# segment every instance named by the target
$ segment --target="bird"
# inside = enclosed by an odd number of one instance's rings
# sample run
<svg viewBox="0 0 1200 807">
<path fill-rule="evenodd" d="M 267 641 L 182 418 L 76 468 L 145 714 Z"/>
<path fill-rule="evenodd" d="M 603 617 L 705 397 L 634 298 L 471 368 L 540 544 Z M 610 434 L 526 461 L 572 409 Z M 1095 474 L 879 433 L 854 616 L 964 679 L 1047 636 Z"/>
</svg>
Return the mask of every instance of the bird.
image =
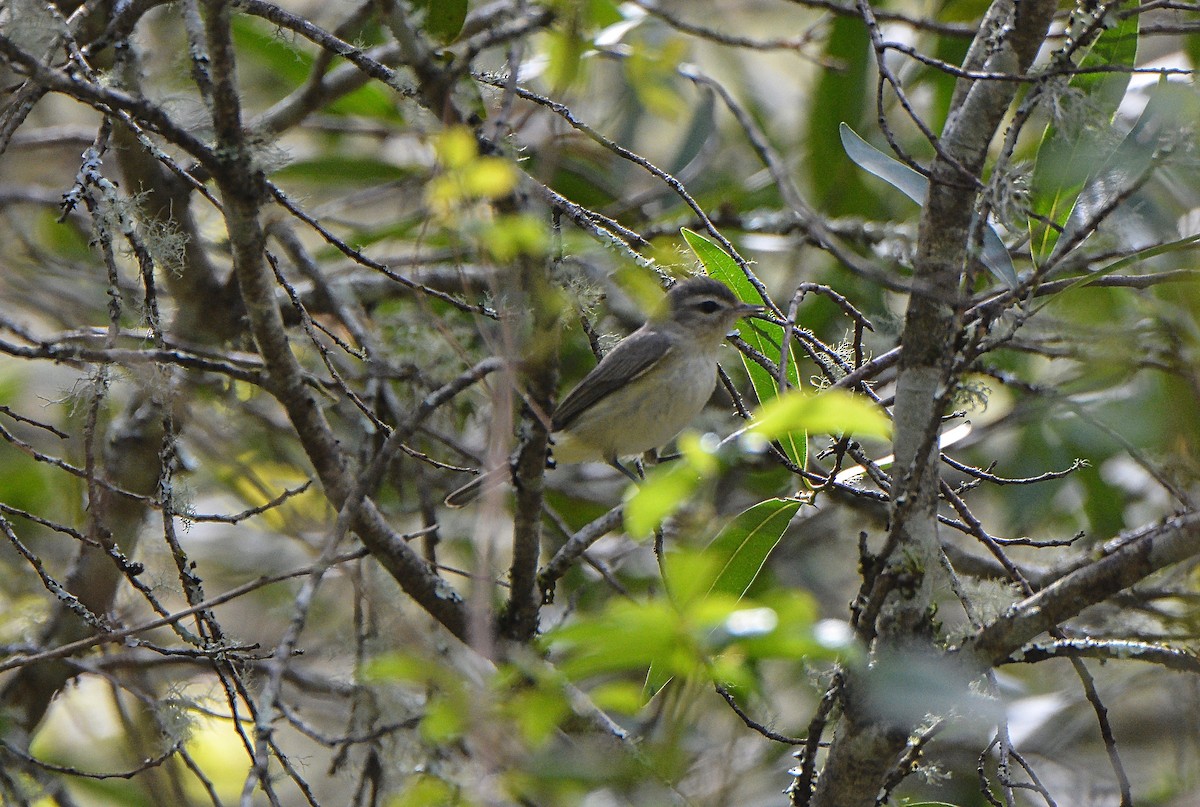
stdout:
<svg viewBox="0 0 1200 807">
<path fill-rule="evenodd" d="M 742 302 L 726 284 L 707 276 L 698 276 L 676 283 L 645 324 L 616 344 L 584 378 L 561 400 L 549 419 L 555 464 L 603 461 L 636 481 L 637 477 L 620 462 L 621 457 L 638 456 L 667 444 L 697 417 L 715 390 L 719 348 L 739 318 L 762 313 L 765 307 Z M 449 494 L 444 501 L 450 508 L 468 505 L 481 491 L 508 478 L 508 467 L 489 470 Z"/>
</svg>

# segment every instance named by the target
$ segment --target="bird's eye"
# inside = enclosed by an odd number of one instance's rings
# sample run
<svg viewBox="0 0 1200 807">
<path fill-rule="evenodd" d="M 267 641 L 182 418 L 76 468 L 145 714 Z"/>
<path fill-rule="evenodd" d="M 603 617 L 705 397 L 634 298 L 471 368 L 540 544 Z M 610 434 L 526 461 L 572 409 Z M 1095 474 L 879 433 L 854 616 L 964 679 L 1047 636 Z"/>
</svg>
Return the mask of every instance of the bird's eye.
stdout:
<svg viewBox="0 0 1200 807">
<path fill-rule="evenodd" d="M 719 303 L 713 300 L 705 300 L 696 305 L 697 309 L 706 314 L 711 314 L 716 312 L 721 307 Z"/>
</svg>

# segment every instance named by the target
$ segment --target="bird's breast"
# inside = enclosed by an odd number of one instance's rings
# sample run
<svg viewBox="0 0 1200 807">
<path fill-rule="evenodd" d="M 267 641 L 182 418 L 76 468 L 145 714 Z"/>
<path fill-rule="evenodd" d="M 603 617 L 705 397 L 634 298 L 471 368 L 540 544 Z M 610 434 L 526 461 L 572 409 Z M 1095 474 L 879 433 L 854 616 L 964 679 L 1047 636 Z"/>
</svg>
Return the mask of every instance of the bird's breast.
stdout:
<svg viewBox="0 0 1200 807">
<path fill-rule="evenodd" d="M 641 376 L 603 398 L 573 421 L 570 427 L 555 435 L 554 456 L 561 462 L 575 462 L 638 455 L 666 444 L 696 418 L 712 395 L 716 382 L 716 356 L 692 349 L 677 349 Z"/>
</svg>

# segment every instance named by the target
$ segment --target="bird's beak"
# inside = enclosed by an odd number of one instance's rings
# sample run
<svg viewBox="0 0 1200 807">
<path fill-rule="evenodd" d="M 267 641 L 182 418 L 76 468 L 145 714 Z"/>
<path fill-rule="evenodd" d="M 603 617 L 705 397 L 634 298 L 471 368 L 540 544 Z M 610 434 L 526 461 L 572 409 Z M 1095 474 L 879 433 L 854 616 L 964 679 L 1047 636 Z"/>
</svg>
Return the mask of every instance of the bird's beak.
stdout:
<svg viewBox="0 0 1200 807">
<path fill-rule="evenodd" d="M 763 314 L 767 310 L 765 305 L 755 305 L 741 302 L 736 310 L 739 317 L 745 317 Z"/>
</svg>

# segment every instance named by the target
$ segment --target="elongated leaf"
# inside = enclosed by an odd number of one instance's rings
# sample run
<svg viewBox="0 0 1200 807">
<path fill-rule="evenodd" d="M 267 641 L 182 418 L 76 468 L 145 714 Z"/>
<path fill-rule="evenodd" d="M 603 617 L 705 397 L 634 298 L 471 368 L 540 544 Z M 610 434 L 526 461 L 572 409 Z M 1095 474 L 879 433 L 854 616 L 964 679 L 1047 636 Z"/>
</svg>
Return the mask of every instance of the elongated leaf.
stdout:
<svg viewBox="0 0 1200 807">
<path fill-rule="evenodd" d="M 923 205 L 928 191 L 928 178 L 910 167 L 888 156 L 868 143 L 845 123 L 840 123 L 841 142 L 848 157 L 860 167 L 892 185 L 918 204 Z"/>
<path fill-rule="evenodd" d="M 1130 76 L 1129 71 L 1117 70 L 1112 72 L 1086 73 L 1075 76 L 1070 83 L 1071 88 L 1086 99 L 1091 119 L 1102 122 L 1102 126 L 1066 135 L 1051 122 L 1044 131 L 1031 180 L 1033 209 L 1048 225 L 1031 218 L 1031 254 L 1036 265 L 1041 265 L 1052 255 L 1060 237 L 1060 229 L 1066 225 L 1084 188 L 1097 182 L 1097 169 L 1102 168 L 1118 147 L 1108 142 L 1107 131 L 1127 88 Z M 1140 15 L 1131 15 L 1112 27 L 1103 31 L 1080 64 L 1084 68 L 1107 67 L 1132 67 L 1136 61 Z"/>
<path fill-rule="evenodd" d="M 1081 68 L 1110 67 L 1131 67 L 1135 64 L 1138 48 L 1140 15 L 1133 14 L 1120 20 L 1114 25 L 1103 30 L 1081 63 Z M 1071 85 L 1087 94 L 1092 103 L 1102 105 L 1100 110 L 1107 113 L 1107 119 L 1111 120 L 1125 94 L 1132 74 L 1127 69 L 1079 74 L 1072 79 Z"/>
<path fill-rule="evenodd" d="M 672 156 L 669 169 L 670 173 L 678 175 L 690 165 L 703 151 L 704 147 L 716 133 L 716 104 L 713 91 L 700 92 L 699 100 L 693 104 L 694 110 L 687 128 L 677 147 L 676 153 Z"/>
<path fill-rule="evenodd" d="M 1149 90 L 1146 106 L 1128 133 L 1106 158 L 1093 168 L 1084 187 L 1079 193 L 1051 257 L 1086 240 L 1093 228 L 1100 224 L 1127 249 L 1150 248 L 1156 238 L 1172 238 L 1180 234 L 1178 223 L 1154 212 L 1157 206 L 1152 197 L 1134 186 L 1141 183 L 1154 164 L 1158 150 L 1164 146 L 1170 147 L 1179 130 L 1190 130 L 1200 115 L 1200 104 L 1194 90 L 1163 81 Z"/>
<path fill-rule="evenodd" d="M 705 551 L 720 560 L 719 570 L 708 593 L 724 593 L 739 598 L 743 596 L 758 575 L 800 506 L 800 501 L 785 499 L 767 499 L 742 512 L 715 537 Z"/>
<path fill-rule="evenodd" d="M 715 244 L 703 236 L 684 227 L 682 234 L 709 274 L 730 286 L 741 300 L 754 304 L 766 302 L 731 257 Z M 778 362 L 782 354 L 784 327 L 759 320 L 740 320 L 737 327 L 742 338 L 762 354 Z M 756 363 L 742 355 L 742 360 L 760 403 L 765 403 L 780 394 L 778 380 Z M 795 465 L 803 467 L 806 461 L 807 435 L 802 431 L 778 436 L 784 452 Z M 789 345 L 787 374 L 791 388 L 800 389 L 799 369 L 795 354 Z"/>
<path fill-rule="evenodd" d="M 928 179 L 917 171 L 880 151 L 865 141 L 846 124 L 842 122 L 840 130 L 843 147 L 851 160 L 868 172 L 884 180 L 919 204 L 924 204 L 928 188 Z M 1016 273 L 1006 246 L 992 225 L 987 224 L 983 231 L 981 261 L 997 279 L 1012 287 L 1018 284 Z"/>
<path fill-rule="evenodd" d="M 804 150 L 804 164 L 815 203 L 829 215 L 879 215 L 882 209 L 867 191 L 865 178 L 844 161 L 829 159 L 829 155 L 836 153 L 838 122 L 848 120 L 854 126 L 869 119 L 875 80 L 875 72 L 869 43 L 862 35 L 862 23 L 855 18 L 838 16 L 828 22 L 823 57 L 830 63 L 839 65 L 840 69 L 820 70 L 802 118 L 807 124 L 799 141 Z"/>
</svg>

